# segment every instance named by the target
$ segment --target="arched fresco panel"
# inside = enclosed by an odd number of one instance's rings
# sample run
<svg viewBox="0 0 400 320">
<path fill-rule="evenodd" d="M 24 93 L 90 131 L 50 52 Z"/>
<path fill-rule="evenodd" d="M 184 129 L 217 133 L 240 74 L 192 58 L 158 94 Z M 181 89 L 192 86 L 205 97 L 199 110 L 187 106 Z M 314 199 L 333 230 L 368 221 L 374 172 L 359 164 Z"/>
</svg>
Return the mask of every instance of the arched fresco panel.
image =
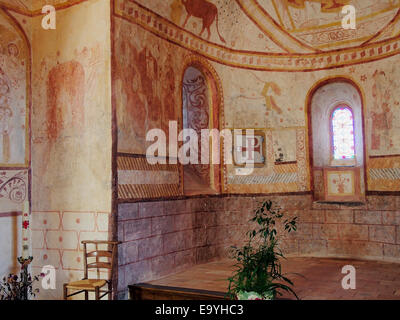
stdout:
<svg viewBox="0 0 400 320">
<path fill-rule="evenodd" d="M 27 100 L 27 75 L 28 51 L 24 42 L 21 36 L 11 23 L 8 17 L 1 10 L 0 15 L 0 166 L 26 166 L 28 163 L 28 142 L 27 135 L 28 131 Z"/>
</svg>

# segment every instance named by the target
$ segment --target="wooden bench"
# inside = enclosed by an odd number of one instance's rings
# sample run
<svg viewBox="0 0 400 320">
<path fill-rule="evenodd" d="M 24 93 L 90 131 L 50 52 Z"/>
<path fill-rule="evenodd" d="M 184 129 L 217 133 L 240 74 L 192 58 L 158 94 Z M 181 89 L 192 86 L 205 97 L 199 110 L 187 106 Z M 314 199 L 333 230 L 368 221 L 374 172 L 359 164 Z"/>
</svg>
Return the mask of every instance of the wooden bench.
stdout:
<svg viewBox="0 0 400 320">
<path fill-rule="evenodd" d="M 226 293 L 214 291 L 200 290 L 196 289 L 173 287 L 167 286 L 153 285 L 145 283 L 133 285 L 129 285 L 129 294 L 130 300 L 228 300 Z"/>
</svg>

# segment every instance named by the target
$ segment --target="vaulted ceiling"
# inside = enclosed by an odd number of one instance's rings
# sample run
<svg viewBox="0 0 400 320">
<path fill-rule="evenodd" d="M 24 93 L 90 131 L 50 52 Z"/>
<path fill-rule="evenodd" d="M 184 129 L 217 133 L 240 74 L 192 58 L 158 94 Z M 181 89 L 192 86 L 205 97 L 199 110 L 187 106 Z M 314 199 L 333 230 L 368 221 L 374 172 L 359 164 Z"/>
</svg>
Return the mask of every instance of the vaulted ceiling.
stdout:
<svg viewBox="0 0 400 320">
<path fill-rule="evenodd" d="M 195 34 L 200 38 L 232 49 L 265 52 L 309 53 L 348 48 L 376 42 L 400 35 L 400 0 L 249 0 L 114 0 L 115 4 L 137 4 L 168 20 L 177 26 Z M 31 14 L 39 14 L 43 6 L 47 4 L 53 5 L 58 8 L 87 0 L 0 0 L 0 4 Z M 342 6 L 351 4 L 356 8 L 357 26 L 356 30 L 343 30 L 341 23 L 343 17 Z M 187 20 L 188 13 L 192 14 Z"/>
<path fill-rule="evenodd" d="M 204 39 L 209 39 L 213 42 L 237 49 L 250 50 L 264 50 L 270 52 L 315 52 L 357 46 L 375 41 L 386 39 L 400 34 L 399 16 L 400 0 L 253 0 L 129 0 L 125 2 L 137 3 L 145 7 Z M 345 30 L 342 26 L 342 19 L 346 16 L 342 12 L 343 5 L 352 5 L 356 8 L 357 26 L 356 30 Z M 207 24 L 210 24 L 211 37 L 208 37 Z M 185 25 L 186 18 L 189 11 L 191 16 Z M 204 25 L 207 29 L 202 31 Z"/>
</svg>

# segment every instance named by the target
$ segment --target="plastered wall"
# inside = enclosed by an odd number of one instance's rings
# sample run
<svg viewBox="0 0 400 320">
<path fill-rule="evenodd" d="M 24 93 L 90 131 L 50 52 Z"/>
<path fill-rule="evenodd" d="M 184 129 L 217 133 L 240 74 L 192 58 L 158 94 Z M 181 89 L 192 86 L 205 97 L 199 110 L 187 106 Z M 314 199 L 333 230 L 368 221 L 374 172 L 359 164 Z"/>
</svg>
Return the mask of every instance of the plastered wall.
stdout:
<svg viewBox="0 0 400 320">
<path fill-rule="evenodd" d="M 0 249 L 1 256 L 0 261 L 0 275 L 2 276 L 18 270 L 17 256 L 21 253 L 21 218 L 23 207 L 23 203 L 29 199 L 30 177 L 29 179 L 30 158 L 29 112 L 30 98 L 29 90 L 30 86 L 29 76 L 30 72 L 30 48 L 26 36 L 13 16 L 0 8 L 0 132 L 0 232 L 1 236 Z"/>
<path fill-rule="evenodd" d="M 290 17 L 281 15 L 283 27 L 276 31 L 277 37 L 268 33 L 269 18 L 278 19 L 268 4 L 262 4 L 265 20 L 259 19 L 260 8 L 253 5 L 258 1 L 231 1 L 213 1 L 218 13 L 211 6 L 204 19 L 213 15 L 212 23 L 201 33 L 205 22 L 200 18 L 188 17 L 189 8 L 180 1 L 86 0 L 65 4 L 62 0 L 53 2 L 57 7 L 57 30 L 44 30 L 41 25 L 40 9 L 44 1 L 34 1 L 25 6 L 0 0 L 13 18 L 0 15 L 0 62 L 2 85 L 0 101 L 4 115 L 0 124 L 0 175 L 3 180 L 18 178 L 19 192 L 0 197 L 0 226 L 3 237 L 14 240 L 1 245 L 2 257 L 0 271 L 13 270 L 18 252 L 21 202 L 31 194 L 33 271 L 39 273 L 43 265 L 51 264 L 57 268 L 57 291 L 43 291 L 40 298 L 61 298 L 61 283 L 82 277 L 82 254 L 79 242 L 84 239 L 107 239 L 117 235 L 124 244 L 119 257 L 119 291 L 124 292 L 126 285 L 139 280 L 148 280 L 177 270 L 178 265 L 188 266 L 223 256 L 226 245 L 239 241 L 257 195 L 281 194 L 275 198 L 281 204 L 290 203 L 290 211 L 300 216 L 301 226 L 296 239 L 285 239 L 288 252 L 299 255 L 340 256 L 398 260 L 398 200 L 392 192 L 398 192 L 400 184 L 400 97 L 398 91 L 399 42 L 397 38 L 389 39 L 388 32 L 382 32 L 365 45 L 347 49 L 336 26 L 332 33 L 338 37 L 327 45 L 324 28 L 317 28 L 311 23 L 328 23 L 337 13 L 336 8 L 326 11 L 318 1 L 291 10 L 296 28 L 307 28 L 288 35 Z M 221 193 L 245 195 L 223 200 L 217 197 L 203 200 L 183 199 L 175 209 L 173 199 L 183 196 L 184 181 L 180 164 L 149 166 L 144 157 L 149 143 L 145 141 L 146 132 L 155 128 L 167 129 L 169 120 L 176 120 L 178 131 L 182 126 L 182 83 L 185 70 L 192 65 L 205 73 L 211 97 L 217 97 L 219 129 L 254 129 L 264 132 L 266 139 L 265 164 L 248 176 L 237 178 L 234 165 L 221 166 Z M 338 77 L 350 79 L 358 88 L 362 97 L 367 198 L 365 205 L 357 207 L 320 207 L 312 203 L 313 182 L 310 169 L 312 155 L 309 151 L 308 103 L 312 92 L 321 81 Z M 376 30 L 386 30 L 382 20 L 388 21 L 396 8 L 383 1 L 380 8 L 359 4 L 363 15 L 371 23 L 368 10 L 377 11 L 373 25 Z M 120 203 L 118 228 L 112 227 L 112 174 L 119 182 L 117 196 Z M 373 36 L 373 30 L 363 24 L 358 35 L 350 35 L 352 44 L 359 45 L 363 37 Z M 125 206 L 124 202 L 143 200 L 159 199 L 155 204 Z M 307 20 L 310 13 L 321 12 L 312 22 Z M 157 269 L 164 261 L 169 265 L 162 273 Z M 10 117 L 8 104 L 17 111 Z M 116 113 L 115 123 L 111 123 L 113 107 Z M 226 230 L 231 230 L 230 237 L 222 238 Z M 400 26 L 390 25 L 394 34 Z M 187 240 L 183 248 L 178 243 L 183 239 Z M 112 125 L 117 135 L 112 138 Z"/>
<path fill-rule="evenodd" d="M 57 291 L 44 291 L 42 298 L 60 298 L 62 290 L 62 283 L 79 279 L 84 275 L 80 240 L 106 240 L 110 238 L 109 227 L 111 208 L 111 110 L 110 13 L 109 1 L 101 0 L 85 1 L 75 6 L 57 11 L 57 30 L 44 30 L 41 26 L 41 17 L 32 19 L 33 33 L 32 40 L 33 62 L 32 72 L 34 97 L 33 102 L 32 138 L 33 145 L 32 164 L 32 211 L 33 227 L 32 240 L 35 259 L 33 270 L 37 272 L 44 265 L 51 264 L 57 268 Z"/>
<path fill-rule="evenodd" d="M 56 8 L 56 30 L 43 30 L 41 8 L 47 3 L 43 1 L 18 2 L 2 1 L 0 22 L 2 26 L 0 54 L 4 80 L 4 99 L 2 91 L 1 108 L 13 110 L 2 116 L 1 128 L 6 138 L 1 140 L 1 200 L 0 226 L 3 239 L 1 249 L 0 270 L 2 275 L 20 269 L 15 259 L 21 255 L 21 212 L 24 200 L 30 200 L 31 219 L 29 227 L 31 231 L 30 250 L 34 258 L 32 269 L 33 274 L 40 273 L 43 266 L 50 265 L 56 268 L 56 290 L 41 290 L 39 299 L 58 299 L 62 297 L 62 283 L 83 278 L 83 265 L 80 241 L 98 239 L 104 240 L 111 239 L 112 170 L 111 79 L 111 46 L 110 1 L 103 0 L 69 2 L 59 1 L 52 3 Z M 14 183 L 12 189 L 5 187 L 10 182 Z"/>
</svg>

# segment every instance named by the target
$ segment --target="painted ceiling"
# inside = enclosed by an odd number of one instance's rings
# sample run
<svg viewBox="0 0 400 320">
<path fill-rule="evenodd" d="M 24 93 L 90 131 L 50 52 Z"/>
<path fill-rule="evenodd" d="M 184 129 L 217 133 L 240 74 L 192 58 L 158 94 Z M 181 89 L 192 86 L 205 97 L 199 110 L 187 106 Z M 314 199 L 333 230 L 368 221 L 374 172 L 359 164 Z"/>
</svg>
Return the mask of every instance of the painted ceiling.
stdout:
<svg viewBox="0 0 400 320">
<path fill-rule="evenodd" d="M 222 0 L 114 0 L 114 15 L 134 23 L 160 37 L 214 61 L 231 66 L 260 70 L 293 71 L 307 71 L 341 67 L 386 58 L 400 53 L 400 0 Z M 32 16 L 41 14 L 41 7 L 46 4 L 52 4 L 59 10 L 88 0 L 0 0 L 0 4 L 14 11 Z M 342 7 L 349 4 L 356 8 L 357 26 L 356 30 L 346 30 L 341 27 L 342 16 Z"/>
<path fill-rule="evenodd" d="M 32 1 L 22 0 L 0 0 L 0 5 L 2 5 L 8 8 L 15 9 L 28 12 L 30 10 L 31 4 Z"/>
<path fill-rule="evenodd" d="M 0 0 L 0 4 L 13 11 L 27 15 L 36 15 L 41 14 L 41 11 L 44 5 L 53 5 L 56 9 L 68 6 L 82 2 L 86 1 L 88 0 Z"/>
<path fill-rule="evenodd" d="M 400 53 L 400 0 L 223 0 L 114 0 L 114 15 L 136 24 L 160 37 L 214 61 L 231 66 L 257 70 L 282 71 L 309 71 L 335 68 L 383 59 Z M 357 26 L 356 30 L 345 30 L 342 26 L 343 17 L 342 10 L 344 5 L 352 5 L 356 8 Z"/>
<path fill-rule="evenodd" d="M 394 37 L 400 35 L 400 0 L 248 0 L 128 0 L 120 1 L 116 0 L 115 3 L 136 4 L 153 12 L 179 27 L 196 35 L 200 38 L 232 49 L 265 52 L 274 52 L 305 53 L 326 51 L 354 47 Z M 87 0 L 0 0 L 0 4 L 30 13 L 40 13 L 41 8 L 47 4 L 53 5 L 59 8 Z M 357 28 L 353 30 L 344 30 L 341 25 L 342 17 L 342 6 L 351 4 L 356 8 L 357 20 Z"/>
<path fill-rule="evenodd" d="M 400 0 L 250 0 L 129 0 L 125 2 L 135 2 L 165 18 L 178 26 L 196 34 L 201 38 L 236 49 L 275 52 L 314 52 L 351 47 L 391 37 L 400 32 L 396 27 L 396 23 L 399 18 Z M 344 16 L 341 11 L 344 5 L 349 4 L 355 6 L 357 17 L 357 30 L 343 30 L 341 22 Z M 207 23 L 211 23 L 210 28 L 211 36 L 208 35 Z M 202 30 L 204 26 L 203 21 L 206 21 L 206 30 Z M 190 10 L 191 16 L 185 21 Z"/>
<path fill-rule="evenodd" d="M 310 1 L 304 0 L 252 0 L 248 1 L 239 1 L 245 3 L 252 3 L 257 7 L 256 11 L 262 11 L 266 19 L 272 18 L 279 27 L 287 32 L 304 44 L 320 50 L 333 49 L 359 45 L 375 39 L 383 32 L 383 37 L 391 37 L 394 30 L 392 21 L 398 17 L 400 1 L 394 0 L 314 0 Z M 355 30 L 344 30 L 341 23 L 344 16 L 342 9 L 344 5 L 352 5 L 356 8 L 357 26 Z M 250 16 L 254 13 L 246 11 Z"/>
</svg>

